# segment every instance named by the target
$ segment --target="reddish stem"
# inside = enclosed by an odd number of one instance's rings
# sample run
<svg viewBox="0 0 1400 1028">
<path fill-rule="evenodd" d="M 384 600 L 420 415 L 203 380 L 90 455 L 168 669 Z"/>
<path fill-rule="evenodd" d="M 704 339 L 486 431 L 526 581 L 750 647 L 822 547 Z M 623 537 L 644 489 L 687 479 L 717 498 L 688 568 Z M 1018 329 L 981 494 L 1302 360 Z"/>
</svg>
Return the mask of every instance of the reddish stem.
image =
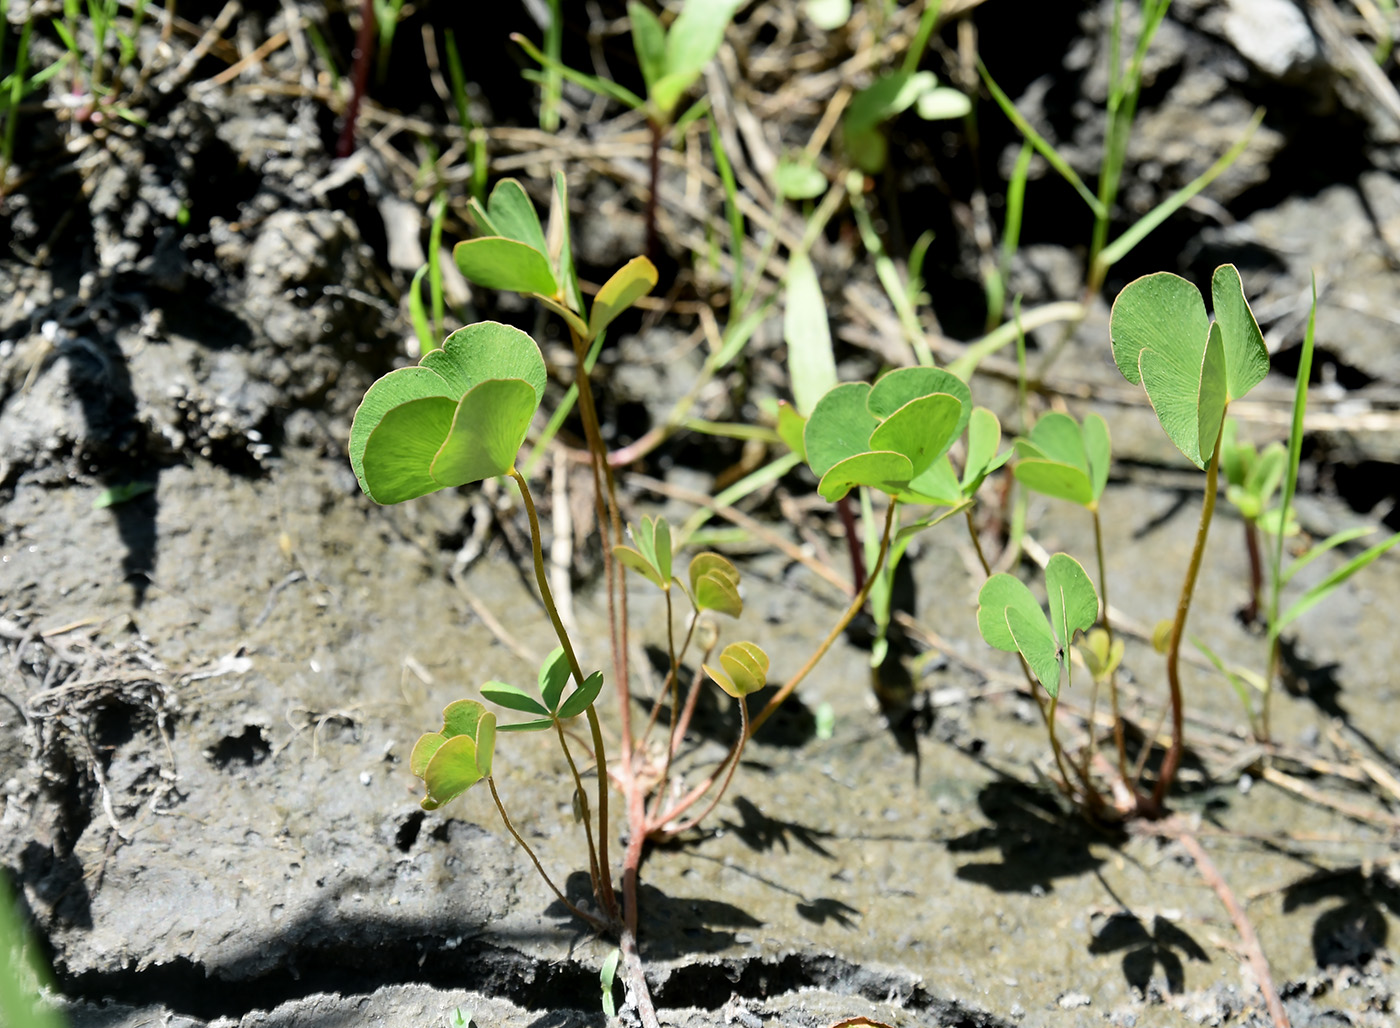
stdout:
<svg viewBox="0 0 1400 1028">
<path fill-rule="evenodd" d="M 357 118 L 362 99 L 367 90 L 369 72 L 373 57 L 376 28 L 376 21 L 372 0 L 363 0 L 361 8 L 361 24 L 358 31 L 353 55 L 352 90 L 340 136 L 337 143 L 336 156 L 343 159 L 350 156 L 355 148 Z"/>
</svg>

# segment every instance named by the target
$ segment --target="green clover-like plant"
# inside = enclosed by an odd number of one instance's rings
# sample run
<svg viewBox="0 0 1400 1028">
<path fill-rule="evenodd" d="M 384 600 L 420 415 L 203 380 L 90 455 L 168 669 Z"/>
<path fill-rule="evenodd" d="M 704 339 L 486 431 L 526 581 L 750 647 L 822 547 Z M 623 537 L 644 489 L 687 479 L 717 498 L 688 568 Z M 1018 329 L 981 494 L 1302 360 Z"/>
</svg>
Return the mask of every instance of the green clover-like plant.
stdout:
<svg viewBox="0 0 1400 1028">
<path fill-rule="evenodd" d="M 608 279 L 596 294 L 591 310 L 585 305 L 575 272 L 566 213 L 559 221 L 563 227 L 551 248 L 532 201 L 518 181 L 504 178 L 492 191 L 485 207 L 472 199 L 468 204 L 485 235 L 458 243 L 452 257 L 465 278 L 484 287 L 530 295 L 565 319 L 571 330 L 584 344 L 593 340 L 619 315 L 656 286 L 658 272 L 646 257 L 634 257 Z M 567 188 L 561 172 L 554 181 L 561 211 L 567 212 Z"/>
<path fill-rule="evenodd" d="M 1246 395 L 1268 373 L 1269 357 L 1260 330 L 1244 295 L 1240 276 L 1233 265 L 1221 265 L 1211 279 L 1216 321 L 1209 322 L 1201 295 L 1194 285 L 1179 276 L 1163 272 L 1141 277 L 1125 287 L 1114 302 L 1110 323 L 1113 357 L 1121 373 L 1130 383 L 1143 385 L 1165 432 L 1180 451 L 1199 468 L 1205 468 L 1215 449 L 1227 404 Z"/>
<path fill-rule="evenodd" d="M 691 599 L 697 611 L 710 610 L 736 618 L 741 617 L 743 605 L 739 592 L 740 575 L 732 563 L 717 553 L 706 552 L 697 555 L 690 563 L 688 575 L 691 587 Z"/>
<path fill-rule="evenodd" d="M 744 641 L 728 644 L 720 654 L 720 669 L 705 663 L 703 669 L 727 694 L 736 699 L 741 699 L 763 688 L 766 683 L 770 663 L 767 654 L 758 645 L 751 642 Z"/>
<path fill-rule="evenodd" d="M 603 672 L 595 671 L 565 699 L 564 690 L 570 677 L 570 668 L 564 648 L 556 647 L 543 663 L 539 671 L 537 685 L 540 699 L 536 699 L 519 687 L 505 682 L 491 681 L 481 687 L 481 693 L 487 699 L 506 708 L 535 716 L 533 720 L 498 726 L 504 732 L 546 731 L 558 722 L 583 714 L 596 699 L 604 683 Z"/>
<path fill-rule="evenodd" d="M 380 504 L 390 504 L 511 472 L 520 447 L 543 395 L 547 372 L 538 347 L 528 335 L 510 326 L 484 321 L 453 332 L 441 348 L 425 353 L 417 366 L 390 372 L 372 385 L 359 406 L 352 425 L 349 452 L 352 467 L 364 492 Z"/>
<path fill-rule="evenodd" d="M 1046 565 L 1045 576 L 1049 610 L 1049 619 L 1027 586 L 1014 576 L 1002 573 L 991 576 L 979 591 L 978 626 L 983 639 L 998 650 L 1020 653 L 1052 700 L 1058 700 L 1062 670 L 1067 684 L 1069 680 L 1069 649 L 1075 633 L 1093 627 L 1098 615 L 1098 598 L 1091 581 L 1081 565 L 1072 557 L 1062 553 L 1053 556 Z"/>
<path fill-rule="evenodd" d="M 937 495 L 940 469 L 935 464 L 967 426 L 972 414 L 971 395 L 965 383 L 944 369 L 916 367 L 892 371 L 872 386 L 865 383 L 844 383 L 833 388 L 818 401 L 806 424 L 803 439 L 807 462 L 818 478 L 820 495 L 833 502 L 845 496 L 854 486 L 866 486 L 882 490 L 898 500 L 925 503 L 947 503 Z"/>
<path fill-rule="evenodd" d="M 435 810 L 491 775 L 496 729 L 496 716 L 475 700 L 458 700 L 444 708 L 442 731 L 422 735 L 411 752 L 410 767 L 413 774 L 424 781 L 428 793 L 420 803 L 424 810 Z"/>
<path fill-rule="evenodd" d="M 614 546 L 613 555 L 623 564 L 664 590 L 669 590 L 672 579 L 672 538 L 669 526 L 665 519 L 643 516 L 639 525 L 630 531 L 635 546 Z"/>
<path fill-rule="evenodd" d="M 855 166 L 870 175 L 884 171 L 888 157 L 888 142 L 881 127 L 912 106 L 922 119 L 929 121 L 957 119 L 966 116 L 972 109 L 971 101 L 965 94 L 953 88 L 939 85 L 935 75 L 928 71 L 911 71 L 907 68 L 880 76 L 875 82 L 856 93 L 846 111 L 842 124 L 842 143 Z"/>
<path fill-rule="evenodd" d="M 1041 416 L 1027 438 L 1016 440 L 1015 451 L 1018 459 L 1014 469 L 1015 478 L 1030 489 L 1048 496 L 1068 500 L 1090 509 L 1095 509 L 1107 483 L 1110 463 L 1110 438 L 1106 421 L 1096 413 L 1089 414 L 1081 425 L 1067 414 L 1052 412 Z"/>
</svg>

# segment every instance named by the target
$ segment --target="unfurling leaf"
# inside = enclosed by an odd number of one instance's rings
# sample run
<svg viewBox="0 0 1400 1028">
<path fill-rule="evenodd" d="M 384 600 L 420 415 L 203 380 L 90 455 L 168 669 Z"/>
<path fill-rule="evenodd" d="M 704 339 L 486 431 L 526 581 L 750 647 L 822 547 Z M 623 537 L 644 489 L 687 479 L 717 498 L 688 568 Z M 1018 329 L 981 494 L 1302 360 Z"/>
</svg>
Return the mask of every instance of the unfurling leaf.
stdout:
<svg viewBox="0 0 1400 1028">
<path fill-rule="evenodd" d="M 711 610 L 737 618 L 742 614 L 742 600 L 739 594 L 740 575 L 733 564 L 719 554 L 706 552 L 698 555 L 692 559 L 689 569 L 692 599 L 698 610 Z"/>
<path fill-rule="evenodd" d="M 734 642 L 726 646 L 719 657 L 722 670 L 708 665 L 703 666 L 705 671 L 726 693 L 737 699 L 762 689 L 766 683 L 766 676 L 770 666 L 768 655 L 753 642 Z"/>
</svg>

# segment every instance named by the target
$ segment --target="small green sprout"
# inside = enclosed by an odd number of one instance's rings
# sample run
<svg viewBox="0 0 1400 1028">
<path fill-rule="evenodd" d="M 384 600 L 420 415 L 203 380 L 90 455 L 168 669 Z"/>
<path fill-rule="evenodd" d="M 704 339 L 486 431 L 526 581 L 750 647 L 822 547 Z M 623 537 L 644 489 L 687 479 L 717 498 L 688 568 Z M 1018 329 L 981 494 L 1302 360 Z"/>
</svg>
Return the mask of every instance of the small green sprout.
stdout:
<svg viewBox="0 0 1400 1028">
<path fill-rule="evenodd" d="M 600 970 L 600 980 L 602 1009 L 606 1017 L 611 1019 L 617 1016 L 613 992 L 614 981 L 621 956 L 621 948 L 614 948 L 605 959 Z"/>
<path fill-rule="evenodd" d="M 1088 414 L 1082 425 L 1066 414 L 1052 412 L 1042 416 L 1036 423 L 1029 436 L 1016 442 L 1015 452 L 1018 459 L 1013 472 L 1016 479 L 1030 489 L 1051 497 L 1068 500 L 1090 509 L 1095 509 L 1107 483 L 1110 465 L 1110 438 L 1106 421 L 1096 413 Z"/>
<path fill-rule="evenodd" d="M 1096 622 L 1098 615 L 1098 598 L 1091 581 L 1081 565 L 1072 557 L 1062 553 L 1052 556 L 1045 568 L 1046 589 L 1049 599 L 1049 619 L 1026 585 L 1012 575 L 1002 573 L 991 576 L 979 591 L 978 626 L 983 639 L 996 649 L 1021 654 L 1053 702 L 1059 698 L 1061 675 L 1068 685 L 1070 673 L 1069 648 L 1076 632 L 1087 632 Z"/>
<path fill-rule="evenodd" d="M 563 699 L 563 691 L 569 679 L 571 670 L 563 647 L 556 647 L 541 666 L 537 682 L 540 700 L 536 700 L 519 687 L 499 681 L 491 681 L 482 686 L 480 691 L 485 698 L 506 708 L 537 716 L 535 720 L 498 726 L 502 732 L 521 732 L 547 730 L 559 722 L 579 716 L 596 700 L 604 683 L 603 673 L 597 670 L 588 676 L 581 687 L 576 687 L 567 699 Z"/>
<path fill-rule="evenodd" d="M 842 121 L 842 140 L 847 153 L 857 168 L 869 174 L 876 174 L 884 170 L 888 159 L 888 142 L 882 130 L 884 124 L 912 106 L 925 121 L 961 119 L 973 109 L 970 99 L 957 89 L 939 85 L 933 72 L 901 70 L 884 75 L 854 95 Z"/>
<path fill-rule="evenodd" d="M 423 779 L 428 792 L 421 804 L 424 810 L 435 810 L 491 775 L 496 731 L 496 717 L 479 702 L 472 700 L 457 700 L 444 709 L 442 731 L 422 735 L 413 748 L 410 758 L 410 769 L 415 776 Z"/>
</svg>

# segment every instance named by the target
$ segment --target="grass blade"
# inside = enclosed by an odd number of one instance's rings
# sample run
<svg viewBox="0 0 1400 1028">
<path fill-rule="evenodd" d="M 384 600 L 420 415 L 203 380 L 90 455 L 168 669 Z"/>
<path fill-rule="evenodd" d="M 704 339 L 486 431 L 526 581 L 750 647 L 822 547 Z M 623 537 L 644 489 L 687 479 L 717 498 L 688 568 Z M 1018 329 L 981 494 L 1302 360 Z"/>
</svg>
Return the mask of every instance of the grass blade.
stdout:
<svg viewBox="0 0 1400 1028">
<path fill-rule="evenodd" d="M 1275 631 L 1279 632 L 1294 620 L 1326 597 L 1358 571 L 1373 562 L 1400 542 L 1400 531 L 1388 539 L 1371 547 L 1329 575 L 1304 593 L 1278 620 Z"/>
</svg>

